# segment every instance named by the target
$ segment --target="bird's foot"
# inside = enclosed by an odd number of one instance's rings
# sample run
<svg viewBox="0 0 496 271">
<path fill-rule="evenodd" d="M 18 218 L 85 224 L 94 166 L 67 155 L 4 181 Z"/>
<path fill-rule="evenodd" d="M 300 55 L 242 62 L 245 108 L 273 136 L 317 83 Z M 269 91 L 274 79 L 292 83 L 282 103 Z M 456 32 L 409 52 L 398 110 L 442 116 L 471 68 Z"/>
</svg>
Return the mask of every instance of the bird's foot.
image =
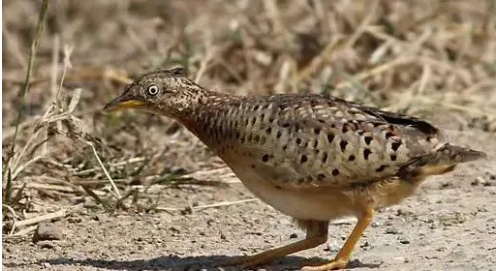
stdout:
<svg viewBox="0 0 496 271">
<path fill-rule="evenodd" d="M 239 266 L 244 268 L 257 266 L 260 265 L 270 262 L 274 259 L 274 257 L 268 253 L 264 252 L 259 254 L 254 255 L 237 257 L 233 259 L 228 260 L 220 265 L 224 266 Z"/>
<path fill-rule="evenodd" d="M 330 270 L 343 269 L 347 266 L 349 260 L 336 258 L 330 262 L 322 265 L 310 266 L 306 266 L 302 267 L 302 270 L 305 271 L 326 271 Z"/>
</svg>

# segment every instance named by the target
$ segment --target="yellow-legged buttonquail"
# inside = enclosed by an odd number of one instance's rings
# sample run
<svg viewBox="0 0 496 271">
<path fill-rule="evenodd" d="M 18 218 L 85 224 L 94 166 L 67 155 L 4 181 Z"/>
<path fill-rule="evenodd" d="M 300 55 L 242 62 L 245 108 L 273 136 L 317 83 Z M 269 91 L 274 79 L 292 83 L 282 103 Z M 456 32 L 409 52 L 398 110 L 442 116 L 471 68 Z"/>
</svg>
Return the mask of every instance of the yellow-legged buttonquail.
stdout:
<svg viewBox="0 0 496 271">
<path fill-rule="evenodd" d="M 427 122 L 414 117 L 388 112 L 346 101 L 328 95 L 310 94 L 289 94 L 258 96 L 236 96 L 212 92 L 196 84 L 185 76 L 182 69 L 152 71 L 145 74 L 126 87 L 123 93 L 105 106 L 105 110 L 132 108 L 144 110 L 172 118 L 180 122 L 223 159 L 247 188 L 257 197 L 279 211 L 294 218 L 306 231 L 306 239 L 251 256 L 242 257 L 229 262 L 246 266 L 260 265 L 289 254 L 315 247 L 327 241 L 329 221 L 343 216 L 354 216 L 358 218 L 358 222 L 342 248 L 333 260 L 324 265 L 303 267 L 304 270 L 325 270 L 345 268 L 358 239 L 373 219 L 374 210 L 399 203 L 413 192 L 426 177 L 451 171 L 459 163 L 471 161 L 486 156 L 481 152 L 452 145 L 446 142 L 439 130 Z"/>
</svg>

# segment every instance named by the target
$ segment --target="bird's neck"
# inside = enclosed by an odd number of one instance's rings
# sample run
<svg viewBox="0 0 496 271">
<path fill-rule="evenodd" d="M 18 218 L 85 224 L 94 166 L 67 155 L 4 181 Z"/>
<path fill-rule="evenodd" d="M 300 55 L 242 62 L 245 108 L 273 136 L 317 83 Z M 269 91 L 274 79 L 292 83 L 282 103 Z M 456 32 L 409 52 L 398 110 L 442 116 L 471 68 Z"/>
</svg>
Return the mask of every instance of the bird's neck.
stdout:
<svg viewBox="0 0 496 271">
<path fill-rule="evenodd" d="M 230 108 L 232 109 L 238 107 L 240 103 L 241 97 L 237 96 L 210 91 L 206 90 L 202 90 L 197 97 L 192 98 L 189 108 L 174 118 L 177 120 L 209 146 L 212 140 L 212 134 L 218 133 L 219 131 L 227 120 L 227 116 Z"/>
</svg>

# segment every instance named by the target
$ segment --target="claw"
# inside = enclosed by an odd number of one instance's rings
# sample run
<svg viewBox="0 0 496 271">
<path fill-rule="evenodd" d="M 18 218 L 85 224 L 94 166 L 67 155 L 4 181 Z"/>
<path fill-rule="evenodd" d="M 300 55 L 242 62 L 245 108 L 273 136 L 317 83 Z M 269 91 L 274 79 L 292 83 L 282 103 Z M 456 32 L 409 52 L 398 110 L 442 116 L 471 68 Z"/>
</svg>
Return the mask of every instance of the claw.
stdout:
<svg viewBox="0 0 496 271">
<path fill-rule="evenodd" d="M 245 256 L 237 257 L 233 259 L 230 259 L 220 265 L 225 266 L 239 266 L 244 268 L 251 267 L 263 264 L 268 262 L 272 260 L 271 258 L 267 257 L 259 257 L 262 255 L 255 255 L 251 256 Z"/>
<path fill-rule="evenodd" d="M 343 269 L 347 266 L 348 262 L 347 260 L 339 259 L 335 259 L 330 262 L 322 265 L 312 266 L 306 266 L 302 267 L 301 271 L 326 271 L 330 270 Z"/>
</svg>

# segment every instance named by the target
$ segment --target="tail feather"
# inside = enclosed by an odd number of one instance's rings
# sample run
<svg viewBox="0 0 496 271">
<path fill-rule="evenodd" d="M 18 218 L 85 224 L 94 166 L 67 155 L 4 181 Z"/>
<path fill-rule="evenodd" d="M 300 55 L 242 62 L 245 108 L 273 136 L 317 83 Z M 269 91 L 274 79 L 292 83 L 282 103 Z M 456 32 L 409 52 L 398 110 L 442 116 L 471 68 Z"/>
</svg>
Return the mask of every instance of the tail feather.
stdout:
<svg viewBox="0 0 496 271">
<path fill-rule="evenodd" d="M 405 166 L 400 170 L 399 175 L 405 177 L 415 177 L 442 174 L 453 170 L 458 163 L 470 162 L 479 159 L 487 157 L 486 153 L 463 147 L 451 145 L 447 143 L 440 146 L 437 150 L 432 153 L 425 155 L 413 160 L 412 162 Z"/>
<path fill-rule="evenodd" d="M 486 153 L 468 148 L 457 146 L 451 145 L 447 143 L 441 146 L 433 155 L 430 159 L 429 163 L 448 164 L 470 162 L 479 159 L 488 157 Z"/>
</svg>

